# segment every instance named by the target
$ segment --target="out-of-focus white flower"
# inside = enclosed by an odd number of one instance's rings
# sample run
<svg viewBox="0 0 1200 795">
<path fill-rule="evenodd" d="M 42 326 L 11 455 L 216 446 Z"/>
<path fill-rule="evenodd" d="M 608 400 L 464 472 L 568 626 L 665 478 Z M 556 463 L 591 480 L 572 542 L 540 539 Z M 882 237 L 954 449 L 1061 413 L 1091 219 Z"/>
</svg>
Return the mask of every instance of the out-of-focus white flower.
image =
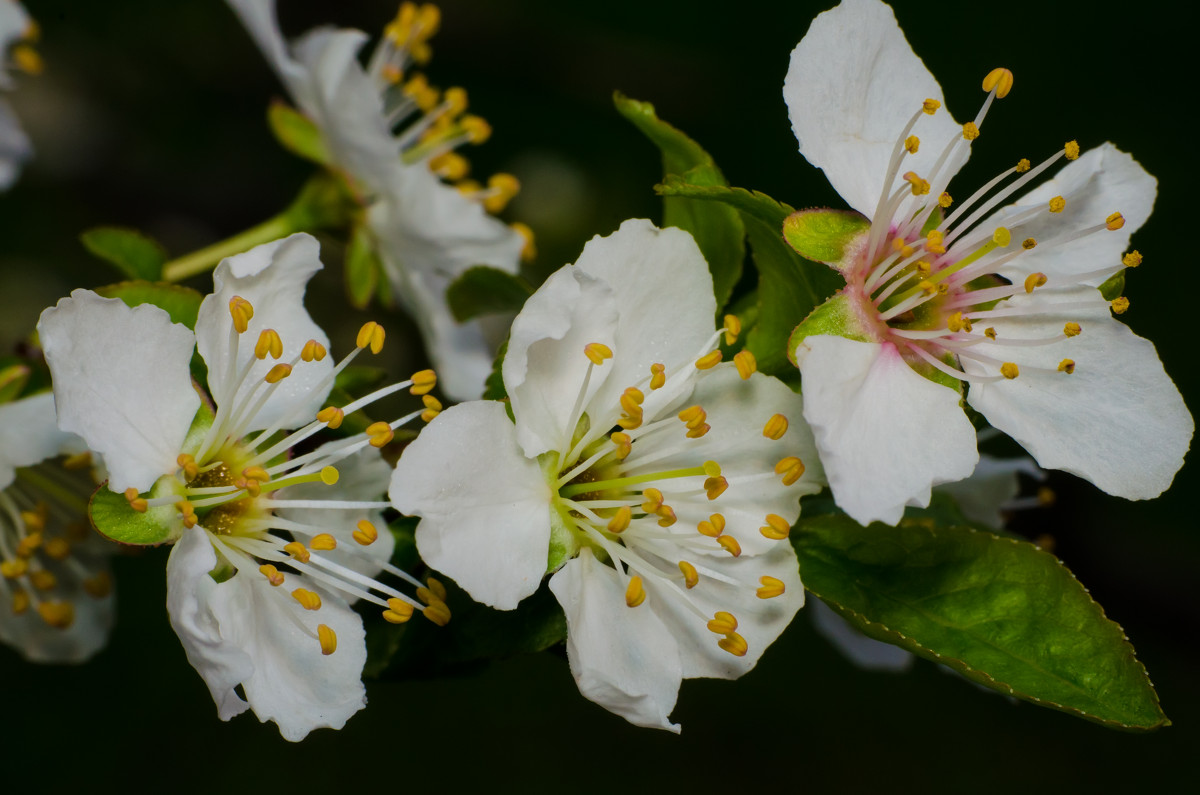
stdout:
<svg viewBox="0 0 1200 795">
<path fill-rule="evenodd" d="M 10 89 L 13 82 L 8 70 L 12 67 L 30 74 L 38 74 L 42 68 L 41 58 L 32 47 L 39 35 L 38 27 L 16 0 L 0 0 L 0 89 Z M 8 102 L 0 97 L 0 190 L 7 189 L 19 175 L 22 164 L 32 155 L 33 150 L 28 138 L 20 126 Z"/>
</svg>

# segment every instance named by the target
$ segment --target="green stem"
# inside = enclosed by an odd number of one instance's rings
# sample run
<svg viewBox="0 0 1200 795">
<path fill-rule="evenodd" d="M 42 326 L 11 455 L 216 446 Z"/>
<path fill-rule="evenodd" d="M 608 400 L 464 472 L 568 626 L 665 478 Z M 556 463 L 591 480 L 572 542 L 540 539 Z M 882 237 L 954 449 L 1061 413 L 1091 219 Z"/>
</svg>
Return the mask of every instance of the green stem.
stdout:
<svg viewBox="0 0 1200 795">
<path fill-rule="evenodd" d="M 290 208 L 282 213 L 228 238 L 168 262 L 163 266 L 162 279 L 168 282 L 176 282 L 210 270 L 225 257 L 243 252 L 256 245 L 278 239 L 300 230 L 296 228 Z"/>
</svg>

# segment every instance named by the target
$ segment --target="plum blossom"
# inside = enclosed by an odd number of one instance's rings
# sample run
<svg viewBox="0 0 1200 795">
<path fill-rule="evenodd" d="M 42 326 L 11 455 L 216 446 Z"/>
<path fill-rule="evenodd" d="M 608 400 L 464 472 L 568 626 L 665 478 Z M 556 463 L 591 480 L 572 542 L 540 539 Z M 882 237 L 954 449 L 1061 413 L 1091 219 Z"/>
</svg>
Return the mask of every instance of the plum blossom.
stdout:
<svg viewBox="0 0 1200 795">
<path fill-rule="evenodd" d="M 506 611 L 534 592 L 550 570 L 549 587 L 566 613 L 569 666 L 583 695 L 638 725 L 679 731 L 669 718 L 683 677 L 736 678 L 750 669 L 804 602 L 796 555 L 786 538 L 800 511 L 799 497 L 819 491 L 823 480 L 810 433 L 802 419 L 802 399 L 779 381 L 759 373 L 748 351 L 722 363 L 721 337 L 731 344 L 739 330 L 735 317 L 713 332 L 716 308 L 706 262 L 689 234 L 631 219 L 614 234 L 589 241 L 576 264 L 559 270 L 530 298 L 514 322 L 502 372 L 513 420 L 499 401 L 474 401 L 450 408 L 428 426 L 398 462 L 389 494 L 397 510 L 422 517 L 416 532 L 417 549 L 431 566 L 451 577 L 476 600 Z"/>
<path fill-rule="evenodd" d="M 1040 465 L 1083 476 L 1108 493 L 1131 499 L 1153 498 L 1169 486 L 1189 446 L 1194 422 L 1151 345 L 1112 317 L 1129 308 L 1125 297 L 1107 300 L 1097 287 L 1143 258 L 1127 251 L 1130 236 L 1151 214 L 1157 183 L 1134 159 L 1107 143 L 1083 154 L 1074 140 L 1038 165 L 1023 159 L 961 202 L 949 195 L 949 182 L 966 160 L 994 101 L 1007 95 L 1014 85 L 1011 71 L 996 68 L 982 81 L 987 97 L 972 121 L 959 125 L 943 108 L 941 89 L 908 45 L 889 8 L 876 0 L 847 0 L 816 19 L 793 53 L 783 92 L 802 154 L 823 172 L 855 212 L 807 210 L 790 217 L 784 233 L 799 252 L 840 270 L 847 286 L 796 328 L 789 351 L 801 371 L 806 411 L 837 503 L 859 522 L 898 521 L 906 504 L 928 505 L 932 486 L 969 476 L 978 461 L 973 425 L 959 407 L 962 400 L 1027 449 Z M 1057 175 L 1003 207 L 1002 203 L 1064 157 L 1069 162 Z M 810 244 L 822 232 L 838 244 L 842 255 L 833 257 Z"/>
<path fill-rule="evenodd" d="M 436 381 L 429 370 L 342 406 L 326 405 L 336 375 L 363 350 L 381 351 L 385 332 L 373 322 L 362 327 L 355 350 L 335 366 L 327 352 L 328 339 L 302 305 L 306 282 L 321 266 L 316 239 L 299 233 L 223 260 L 214 271 L 214 292 L 201 303 L 194 333 L 153 304 L 133 306 L 80 289 L 43 314 L 38 327 L 53 378 L 60 428 L 79 434 L 106 462 L 110 479 L 92 502 L 92 515 L 100 529 L 128 542 L 174 542 L 167 566 L 168 612 L 190 661 L 207 683 L 223 720 L 252 708 L 261 720 L 275 720 L 284 738 L 297 741 L 318 727 L 340 728 L 366 702 L 360 674 L 366 657 L 362 620 L 349 606 L 356 599 L 377 605 L 389 621 L 402 622 L 419 610 L 439 624 L 450 616 L 436 597 L 424 605 L 377 579 L 384 571 L 421 585 L 388 563 L 392 538 L 381 526 L 390 468 L 377 449 L 392 439 L 395 429 L 421 415 L 432 417 L 440 406 L 428 393 Z M 365 430 L 311 449 L 305 442 L 374 401 L 404 389 L 423 395 L 424 408 L 399 420 L 370 424 Z M 188 368 L 195 348 L 205 363 L 213 409 L 193 382 Z M 114 513 L 114 504 L 135 530 L 150 525 L 158 534 L 144 539 L 96 513 Z"/>
<path fill-rule="evenodd" d="M 346 176 L 365 206 L 365 224 L 393 292 L 419 326 L 445 392 L 456 400 L 478 398 L 490 369 L 497 341 L 488 338 L 479 320 L 457 323 L 446 305 L 445 290 L 454 279 L 471 266 L 487 265 L 515 274 L 523 251 L 532 251 L 529 229 L 522 224 L 510 227 L 493 217 L 517 191 L 518 183 L 511 175 L 495 174 L 485 187 L 466 179 L 470 164 L 454 150 L 467 143 L 481 143 L 491 135 L 485 120 L 467 113 L 467 93 L 459 87 L 439 92 L 411 68 L 427 63 L 431 54 L 429 42 L 441 23 L 437 7 L 405 2 L 364 65 L 357 58 L 367 36 L 359 30 L 318 28 L 288 46 L 276 21 L 274 0 L 228 0 L 281 78 L 298 107 L 318 128 L 331 166 Z"/>
</svg>

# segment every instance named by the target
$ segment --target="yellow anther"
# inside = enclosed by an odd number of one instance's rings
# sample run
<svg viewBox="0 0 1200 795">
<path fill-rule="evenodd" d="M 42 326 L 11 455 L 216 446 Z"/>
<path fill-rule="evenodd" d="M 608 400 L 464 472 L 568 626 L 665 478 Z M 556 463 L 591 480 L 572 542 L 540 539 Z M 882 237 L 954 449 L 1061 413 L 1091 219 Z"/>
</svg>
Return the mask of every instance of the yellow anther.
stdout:
<svg viewBox="0 0 1200 795">
<path fill-rule="evenodd" d="M 311 557 L 309 550 L 301 543 L 297 541 L 287 543 L 283 548 L 283 551 L 299 562 L 305 564 L 309 562 Z"/>
<path fill-rule="evenodd" d="M 44 551 L 51 559 L 58 560 L 65 560 L 70 554 L 71 549 L 67 539 L 56 537 L 46 540 L 44 547 Z"/>
<path fill-rule="evenodd" d="M 1021 158 L 1015 168 L 1017 173 L 1025 173 L 1031 169 L 1031 164 L 1029 160 L 1025 158 Z"/>
<path fill-rule="evenodd" d="M 639 389 L 635 387 L 629 387 L 624 390 L 619 400 L 622 409 L 628 414 L 632 415 L 636 414 L 641 415 L 641 405 L 645 399 L 644 393 Z"/>
<path fill-rule="evenodd" d="M 698 524 L 698 532 L 705 536 L 715 538 L 720 536 L 724 531 L 726 524 L 725 520 L 722 514 L 712 514 L 708 520 L 702 521 Z"/>
<path fill-rule="evenodd" d="M 979 137 L 980 133 L 978 126 L 973 122 L 968 122 L 963 125 L 962 135 L 964 139 L 968 141 L 973 141 Z"/>
<path fill-rule="evenodd" d="M 309 547 L 314 550 L 323 551 L 335 550 L 337 546 L 337 540 L 329 533 L 323 533 L 315 536 L 310 540 Z"/>
<path fill-rule="evenodd" d="M 742 325 L 740 320 L 736 315 L 726 314 L 723 319 L 724 339 L 726 345 L 731 345 L 735 342 L 742 330 Z"/>
<path fill-rule="evenodd" d="M 174 504 L 180 514 L 183 524 L 188 528 L 195 527 L 198 521 L 194 506 L 188 500 L 181 500 Z M 234 484 L 240 488 L 244 488 L 249 492 L 251 496 L 258 496 L 260 489 L 257 481 L 252 481 L 248 483 L 243 481 Z"/>
<path fill-rule="evenodd" d="M 1024 288 L 1027 294 L 1033 292 L 1033 290 L 1046 284 L 1047 278 L 1045 274 L 1040 272 L 1035 272 L 1026 277 L 1024 284 Z"/>
<path fill-rule="evenodd" d="M 682 421 L 690 428 L 698 426 L 706 420 L 706 413 L 702 407 L 698 405 L 694 405 L 680 411 L 677 416 Z"/>
<path fill-rule="evenodd" d="M 336 651 L 337 645 L 337 640 L 336 633 L 328 625 L 320 624 L 317 628 L 319 641 L 322 653 L 327 656 L 332 654 Z"/>
<path fill-rule="evenodd" d="M 708 500 L 714 500 L 721 496 L 728 488 L 728 482 L 726 478 L 721 475 L 716 477 L 707 477 L 703 485 Z"/>
<path fill-rule="evenodd" d="M 422 420 L 427 423 L 430 422 L 440 414 L 443 409 L 442 403 L 431 395 L 423 395 L 422 400 L 425 407 L 420 416 Z"/>
<path fill-rule="evenodd" d="M 774 469 L 775 473 L 782 476 L 782 481 L 784 485 L 791 485 L 798 481 L 805 471 L 805 466 L 799 457 L 791 456 L 782 459 L 776 464 Z"/>
<path fill-rule="evenodd" d="M 613 358 L 613 353 L 610 347 L 602 343 L 594 342 L 585 345 L 584 350 L 585 355 L 593 364 L 598 366 L 603 364 L 605 360 Z"/>
<path fill-rule="evenodd" d="M 301 588 L 297 588 L 290 593 L 296 601 L 306 610 L 318 610 L 323 605 L 320 596 L 315 592 Z"/>
<path fill-rule="evenodd" d="M 742 380 L 748 380 L 757 370 L 757 362 L 755 356 L 748 350 L 743 350 L 734 355 L 734 363 L 739 374 Z"/>
<path fill-rule="evenodd" d="M 1025 239 L 1022 243 L 1022 249 L 1029 250 L 1035 248 L 1037 245 L 1037 240 L 1031 237 Z"/>
<path fill-rule="evenodd" d="M 430 169 L 443 178 L 452 181 L 457 181 L 466 177 L 470 169 L 470 163 L 465 157 L 453 151 L 449 151 L 432 158 L 428 162 Z"/>
<path fill-rule="evenodd" d="M 63 468 L 72 471 L 87 469 L 92 466 L 93 460 L 90 451 L 73 454 L 63 459 L 62 464 Z"/>
<path fill-rule="evenodd" d="M 524 244 L 521 251 L 521 259 L 525 262 L 532 262 L 536 257 L 537 252 L 534 235 L 532 229 L 526 224 L 520 222 L 510 223 L 510 228 L 521 236 L 524 240 Z"/>
<path fill-rule="evenodd" d="M 629 527 L 632 516 L 632 512 L 629 506 L 621 506 L 617 512 L 607 524 L 607 530 L 612 533 L 617 534 L 624 532 Z"/>
<path fill-rule="evenodd" d="M 30 596 L 24 591 L 19 589 L 15 589 L 12 595 L 12 611 L 14 615 L 20 615 L 26 612 L 30 605 Z"/>
<path fill-rule="evenodd" d="M 1071 160 L 1077 159 L 1080 155 L 1080 147 L 1077 141 L 1073 140 L 1068 142 L 1064 146 L 1064 151 L 1066 159 Z"/>
<path fill-rule="evenodd" d="M 660 527 L 669 527 L 676 523 L 677 519 L 675 512 L 670 506 L 662 505 L 655 513 L 660 517 L 657 523 Z"/>
<path fill-rule="evenodd" d="M 745 656 L 748 651 L 748 645 L 745 639 L 739 634 L 735 632 L 727 635 L 718 641 L 718 647 L 734 656 L 739 657 Z"/>
<path fill-rule="evenodd" d="M 44 69 L 44 63 L 39 53 L 32 47 L 26 44 L 21 44 L 12 48 L 10 56 L 15 67 L 27 74 L 34 75 L 41 74 Z"/>
<path fill-rule="evenodd" d="M 380 421 L 372 424 L 366 429 L 366 433 L 370 440 L 370 444 L 377 448 L 381 448 L 393 440 L 394 436 L 394 432 L 388 423 Z"/>
<path fill-rule="evenodd" d="M 1079 335 L 1082 330 L 1080 324 L 1073 322 L 1069 322 L 1064 325 L 1063 333 L 1068 337 L 1073 337 Z"/>
<path fill-rule="evenodd" d="M 663 504 L 664 498 L 662 492 L 656 488 L 650 487 L 643 490 L 644 501 L 641 505 L 642 510 L 647 513 L 656 513 Z"/>
<path fill-rule="evenodd" d="M 994 90 L 997 98 L 1005 98 L 1012 88 L 1014 79 L 1012 72 L 1006 68 L 997 68 L 990 71 L 983 80 L 982 85 L 982 89 L 986 92 L 990 92 Z"/>
<path fill-rule="evenodd" d="M 489 178 L 488 183 L 490 194 L 483 200 L 484 208 L 491 213 L 499 213 L 505 208 L 512 198 L 516 196 L 520 189 L 520 183 L 513 175 L 505 173 L 498 173 Z"/>
<path fill-rule="evenodd" d="M 447 107 L 447 111 L 451 114 L 456 116 L 464 112 L 468 106 L 468 96 L 466 90 L 460 87 L 452 87 L 445 90 L 443 100 Z"/>
<path fill-rule="evenodd" d="M 282 357 L 283 348 L 281 339 L 278 333 L 273 329 L 264 329 L 260 334 L 259 338 L 255 346 L 255 357 L 261 360 L 264 359 L 269 355 L 274 359 L 278 359 Z"/>
<path fill-rule="evenodd" d="M 1120 212 L 1114 212 L 1106 218 L 1105 224 L 1107 229 L 1111 231 L 1115 231 L 1121 229 L 1125 224 L 1125 220 Z"/>
<path fill-rule="evenodd" d="M 707 370 L 711 368 L 722 361 L 722 354 L 720 350 L 715 350 L 701 357 L 695 361 L 695 367 L 700 370 Z"/>
<path fill-rule="evenodd" d="M 656 390 L 660 388 L 664 385 L 666 380 L 665 371 L 665 365 L 660 363 L 651 364 L 651 376 L 649 385 L 651 390 Z"/>
<path fill-rule="evenodd" d="M 1122 296 L 1115 299 L 1111 302 L 1111 306 L 1113 313 L 1118 315 L 1123 314 L 1129 309 L 1130 303 L 1128 299 Z"/>
<path fill-rule="evenodd" d="M 271 585 L 277 587 L 283 584 L 285 580 L 284 575 L 278 571 L 276 566 L 269 564 L 264 564 L 259 567 L 259 572 L 269 581 Z"/>
<path fill-rule="evenodd" d="M 957 333 L 965 331 L 970 332 L 972 328 L 972 322 L 969 318 L 965 318 L 960 310 L 947 317 L 947 329 L 953 333 Z"/>
<path fill-rule="evenodd" d="M 985 336 L 992 340 L 996 340 L 996 331 L 993 327 L 989 327 L 984 331 Z"/>
<path fill-rule="evenodd" d="M 779 414 L 775 414 L 768 420 L 763 429 L 763 436 L 772 440 L 780 440 L 788 430 L 789 424 L 786 416 Z"/>
<path fill-rule="evenodd" d="M 148 501 L 138 496 L 138 489 L 131 487 L 124 491 L 124 495 L 130 506 L 133 510 L 142 513 L 146 512 L 148 508 Z"/>
<path fill-rule="evenodd" d="M 416 595 L 419 600 L 426 605 L 431 605 L 443 601 L 433 590 L 428 587 L 418 587 L 416 590 Z"/>
<path fill-rule="evenodd" d="M 1124 255 L 1122 260 L 1123 266 L 1130 268 L 1138 267 L 1143 262 L 1143 256 L 1136 249 Z"/>
<path fill-rule="evenodd" d="M 410 620 L 415 610 L 413 605 L 399 598 L 391 598 L 387 600 L 388 609 L 383 612 L 383 618 L 390 623 L 397 624 L 404 623 Z"/>
<path fill-rule="evenodd" d="M 611 434 L 609 438 L 615 447 L 616 456 L 618 460 L 623 460 L 630 454 L 632 447 L 632 440 L 630 436 L 623 432 L 619 431 Z"/>
<path fill-rule="evenodd" d="M 790 525 L 785 518 L 776 514 L 768 514 L 766 517 L 766 525 L 760 527 L 760 534 L 769 539 L 774 540 L 782 540 L 787 538 L 790 533 Z"/>
<path fill-rule="evenodd" d="M 435 108 L 440 101 L 440 93 L 430 85 L 424 75 L 417 74 L 403 86 L 403 92 L 410 97 L 420 110 L 427 113 Z"/>
<path fill-rule="evenodd" d="M 697 570 L 694 565 L 686 561 L 680 561 L 678 565 L 680 570 L 684 577 L 686 589 L 690 589 L 696 586 L 699 581 L 699 575 Z"/>
<path fill-rule="evenodd" d="M 378 538 L 378 532 L 372 523 L 366 519 L 362 519 L 357 523 L 356 528 L 352 533 L 352 537 L 354 541 L 363 546 L 367 546 L 375 542 Z"/>
<path fill-rule="evenodd" d="M 28 563 L 23 557 L 9 560 L 0 561 L 0 575 L 8 579 L 14 579 L 22 576 L 28 571 Z"/>
<path fill-rule="evenodd" d="M 462 129 L 467 136 L 468 141 L 473 144 L 480 144 L 486 141 L 492 133 L 492 129 L 489 123 L 481 117 L 474 115 L 466 115 L 461 119 L 459 123 Z"/>
<path fill-rule="evenodd" d="M 57 629 L 66 629 L 73 623 L 74 615 L 73 606 L 68 602 L 57 601 L 53 602 L 44 602 L 38 605 L 37 609 L 39 614 L 45 623 Z"/>
<path fill-rule="evenodd" d="M 404 75 L 403 71 L 394 64 L 389 63 L 384 65 L 381 70 L 381 75 L 390 85 L 398 85 L 403 79 Z"/>
<path fill-rule="evenodd" d="M 741 556 L 741 548 L 739 542 L 731 536 L 727 535 L 722 535 L 716 538 L 718 544 L 722 546 L 725 550 L 735 557 Z"/>
<path fill-rule="evenodd" d="M 291 365 L 286 363 L 278 363 L 272 367 L 264 378 L 265 382 L 271 384 L 277 383 L 290 375 L 292 371 Z"/>
<path fill-rule="evenodd" d="M 931 264 L 924 260 L 919 260 L 913 265 L 917 273 L 922 276 L 928 276 L 931 271 Z"/>
<path fill-rule="evenodd" d="M 315 340 L 309 339 L 304 345 L 301 352 L 301 359 L 306 362 L 319 361 L 323 360 L 327 354 L 325 346 Z"/>
<path fill-rule="evenodd" d="M 774 577 L 768 575 L 760 576 L 761 587 L 757 589 L 756 596 L 761 599 L 770 599 L 782 595 L 785 591 L 785 586 L 782 581 Z"/>
<path fill-rule="evenodd" d="M 1065 208 L 1066 204 L 1065 199 L 1061 196 L 1056 196 L 1049 201 L 1049 211 L 1052 213 L 1059 213 Z"/>
<path fill-rule="evenodd" d="M 377 354 L 381 352 L 385 339 L 385 330 L 381 325 L 374 321 L 369 321 L 360 328 L 358 333 L 356 343 L 359 349 L 369 348 L 373 354 Z"/>
<path fill-rule="evenodd" d="M 325 423 L 329 428 L 334 429 L 340 427 L 344 419 L 344 413 L 342 409 L 333 406 L 329 406 L 320 410 L 316 416 L 317 421 Z"/>
<path fill-rule="evenodd" d="M 702 465 L 702 469 L 706 476 L 711 477 L 719 477 L 722 473 L 722 468 L 718 462 L 711 460 L 707 460 Z"/>
<path fill-rule="evenodd" d="M 229 300 L 229 308 L 235 329 L 238 334 L 245 333 L 254 314 L 253 306 L 245 299 L 239 296 L 235 296 Z"/>
<path fill-rule="evenodd" d="M 1015 363 L 1009 362 L 1004 362 L 1000 368 L 1000 372 L 1003 377 L 1010 380 L 1018 377 L 1019 373 L 1019 368 Z"/>
<path fill-rule="evenodd" d="M 1075 362 L 1070 359 L 1063 359 L 1057 367 L 1058 371 L 1068 374 L 1072 374 L 1075 369 Z"/>
<path fill-rule="evenodd" d="M 951 196 L 948 192 L 943 192 L 939 197 L 938 202 L 940 207 L 944 209 L 950 207 L 953 202 L 953 198 Z"/>
<path fill-rule="evenodd" d="M 433 577 L 428 577 L 426 581 L 428 588 L 437 599 L 435 601 L 445 602 L 448 596 L 448 592 L 444 584 L 440 581 Z"/>
<path fill-rule="evenodd" d="M 694 427 L 690 427 L 685 434 L 687 438 L 699 438 L 705 436 L 711 428 L 710 424 L 704 423 Z"/>
<path fill-rule="evenodd" d="M 930 98 L 926 98 L 922 104 L 922 111 L 928 115 L 933 115 L 941 105 L 940 101 Z"/>
<path fill-rule="evenodd" d="M 431 369 L 415 372 L 410 378 L 413 384 L 410 390 L 410 394 L 421 396 L 426 394 L 433 390 L 437 382 L 436 372 Z"/>
<path fill-rule="evenodd" d="M 909 183 L 911 187 L 912 195 L 923 195 L 928 193 L 930 189 L 930 185 L 927 180 L 920 177 L 914 172 L 909 171 L 903 175 L 903 179 Z"/>
<path fill-rule="evenodd" d="M 738 621 L 731 613 L 724 611 L 719 611 L 714 614 L 714 618 L 708 621 L 706 626 L 711 631 L 717 634 L 725 635 L 736 631 L 738 627 Z"/>
<path fill-rule="evenodd" d="M 938 285 L 932 281 L 927 279 L 919 282 L 918 287 L 928 295 L 932 295 L 938 292 Z"/>
<path fill-rule="evenodd" d="M 992 239 L 995 244 L 1000 247 L 1007 247 L 1011 242 L 1012 237 L 1010 230 L 1004 227 L 999 227 L 994 230 Z"/>
<path fill-rule="evenodd" d="M 625 414 L 617 420 L 617 425 L 627 430 L 631 430 L 640 427 L 643 421 L 643 412 L 639 406 L 634 412 Z"/>
<path fill-rule="evenodd" d="M 189 454 L 184 453 L 177 456 L 177 465 L 183 473 L 186 480 L 189 481 L 194 480 L 199 474 L 199 467 L 196 463 L 193 456 Z"/>
<path fill-rule="evenodd" d="M 57 583 L 57 578 L 53 573 L 44 569 L 30 573 L 30 578 L 35 588 L 44 591 L 53 589 Z"/>
<path fill-rule="evenodd" d="M 110 575 L 106 572 L 101 572 L 91 577 L 84 579 L 82 584 L 85 591 L 94 598 L 100 599 L 109 595 L 112 590 L 112 581 Z"/>
<path fill-rule="evenodd" d="M 36 514 L 26 511 L 21 512 L 22 520 L 27 517 L 36 519 L 36 523 L 26 522 L 27 530 L 34 530 L 20 540 L 18 544 L 17 553 L 20 557 L 30 557 L 42 544 L 43 537 L 40 531 L 42 526 L 42 521 Z"/>
<path fill-rule="evenodd" d="M 443 602 L 436 602 L 426 606 L 423 610 L 424 617 L 433 623 L 438 626 L 446 626 L 449 622 L 451 618 L 451 613 L 447 605 Z"/>
<path fill-rule="evenodd" d="M 644 602 L 646 595 L 644 587 L 640 576 L 634 575 L 629 581 L 625 594 L 625 601 L 627 605 L 632 608 L 638 606 Z"/>
<path fill-rule="evenodd" d="M 904 145 L 905 149 L 911 154 L 915 154 L 919 151 L 920 141 L 916 135 L 911 135 L 905 140 Z"/>
</svg>

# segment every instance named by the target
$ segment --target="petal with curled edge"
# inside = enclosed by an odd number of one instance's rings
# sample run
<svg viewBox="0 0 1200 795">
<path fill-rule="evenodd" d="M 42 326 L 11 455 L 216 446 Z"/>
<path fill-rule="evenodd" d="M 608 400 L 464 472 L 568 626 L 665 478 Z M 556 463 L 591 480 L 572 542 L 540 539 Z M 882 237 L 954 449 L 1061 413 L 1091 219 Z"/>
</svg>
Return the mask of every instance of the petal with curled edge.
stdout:
<svg viewBox="0 0 1200 795">
<path fill-rule="evenodd" d="M 131 308 L 118 299 L 105 299 L 88 290 L 75 290 L 70 297 L 43 312 L 37 328 L 53 378 L 59 428 L 80 435 L 91 449 L 102 455 L 109 472 L 109 489 L 120 492 L 130 487 L 148 491 L 158 478 L 176 469 L 180 448 L 201 402 L 192 383 L 189 365 L 196 338 L 185 326 L 172 323 L 166 311 L 147 303 Z"/>
<path fill-rule="evenodd" d="M 82 439 L 74 434 L 60 430 L 57 423 L 53 393 L 46 392 L 0 405 L 0 489 L 7 487 L 14 479 L 16 469 L 33 465 L 57 455 L 84 452 L 87 448 Z"/>
</svg>

